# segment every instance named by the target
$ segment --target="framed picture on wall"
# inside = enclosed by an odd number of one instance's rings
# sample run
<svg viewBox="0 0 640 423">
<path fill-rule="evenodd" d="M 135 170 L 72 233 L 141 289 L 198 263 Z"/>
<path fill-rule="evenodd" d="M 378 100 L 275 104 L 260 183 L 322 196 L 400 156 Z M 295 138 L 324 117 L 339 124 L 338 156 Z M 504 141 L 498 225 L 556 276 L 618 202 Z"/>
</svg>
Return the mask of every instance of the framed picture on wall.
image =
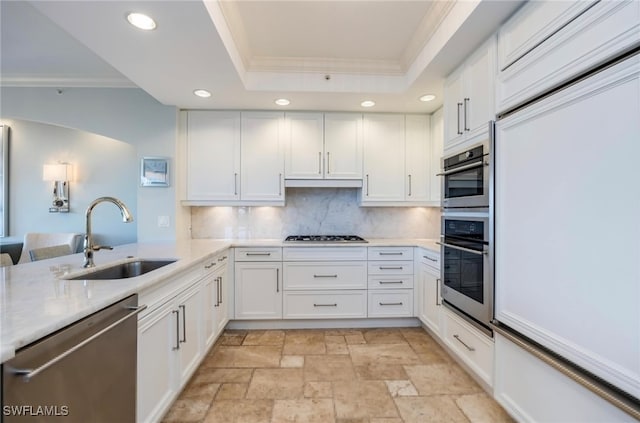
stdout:
<svg viewBox="0 0 640 423">
<path fill-rule="evenodd" d="M 169 187 L 169 160 L 165 157 L 144 157 L 141 161 L 141 186 L 146 187 Z"/>
</svg>

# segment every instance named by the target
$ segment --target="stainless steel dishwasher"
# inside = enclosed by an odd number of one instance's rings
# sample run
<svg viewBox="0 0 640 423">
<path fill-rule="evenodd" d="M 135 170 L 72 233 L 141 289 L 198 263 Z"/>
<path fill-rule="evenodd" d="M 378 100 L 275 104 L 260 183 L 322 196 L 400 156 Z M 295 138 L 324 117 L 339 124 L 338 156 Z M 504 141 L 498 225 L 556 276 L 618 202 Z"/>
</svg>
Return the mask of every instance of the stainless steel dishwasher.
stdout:
<svg viewBox="0 0 640 423">
<path fill-rule="evenodd" d="M 132 295 L 77 322 L 17 351 L 16 356 L 2 365 L 2 417 L 4 422 L 24 421 L 35 422 L 53 421 L 70 422 L 135 422 L 136 401 L 137 314 L 147 306 L 137 306 L 137 295 Z"/>
</svg>

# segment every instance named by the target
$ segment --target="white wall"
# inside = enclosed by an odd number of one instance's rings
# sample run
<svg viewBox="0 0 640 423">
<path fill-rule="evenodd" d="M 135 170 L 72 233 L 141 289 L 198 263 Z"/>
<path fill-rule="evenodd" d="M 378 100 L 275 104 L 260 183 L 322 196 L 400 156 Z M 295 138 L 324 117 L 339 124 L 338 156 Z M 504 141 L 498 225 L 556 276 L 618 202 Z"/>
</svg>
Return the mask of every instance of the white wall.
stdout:
<svg viewBox="0 0 640 423">
<path fill-rule="evenodd" d="M 416 207 L 360 207 L 357 197 L 357 189 L 338 188 L 334 189 L 322 188 L 286 188 L 286 207 L 192 207 L 192 238 L 268 238 L 283 239 L 286 235 L 301 234 L 353 234 L 371 238 L 438 238 L 440 230 L 440 212 L 438 208 Z"/>
<path fill-rule="evenodd" d="M 99 196 L 113 196 L 122 200 L 137 219 L 138 215 L 136 180 L 138 176 L 136 150 L 132 145 L 88 132 L 51 125 L 14 119 L 2 119 L 11 129 L 11 140 L 9 160 L 10 189 L 9 194 L 9 235 L 21 240 L 25 232 L 85 232 L 85 211 L 89 203 Z M 113 245 L 135 242 L 137 238 L 136 225 L 123 223 L 118 209 L 113 204 L 97 205 L 91 218 L 96 244 Z M 69 186 L 70 213 L 49 213 L 53 192 L 53 182 L 42 181 L 42 165 L 51 163 L 66 162 L 73 164 L 74 176 Z"/>
<path fill-rule="evenodd" d="M 20 119 L 53 124 L 78 129 L 112 138 L 135 146 L 137 159 L 147 156 L 165 156 L 170 158 L 171 187 L 167 188 L 140 188 L 138 178 L 130 182 L 137 187 L 137 215 L 136 224 L 138 241 L 165 240 L 175 239 L 176 235 L 189 219 L 188 210 L 177 206 L 175 184 L 175 166 L 177 126 L 177 111 L 175 107 L 164 106 L 140 89 L 128 88 L 63 88 L 60 94 L 56 88 L 27 88 L 3 87 L 0 92 L 0 119 Z M 170 224 L 169 228 L 158 228 L 157 223 L 158 216 L 169 216 Z M 139 164 L 135 163 L 135 171 L 139 173 Z M 116 166 L 113 170 L 121 170 L 121 166 Z M 13 166 L 22 166 L 20 162 Z"/>
</svg>

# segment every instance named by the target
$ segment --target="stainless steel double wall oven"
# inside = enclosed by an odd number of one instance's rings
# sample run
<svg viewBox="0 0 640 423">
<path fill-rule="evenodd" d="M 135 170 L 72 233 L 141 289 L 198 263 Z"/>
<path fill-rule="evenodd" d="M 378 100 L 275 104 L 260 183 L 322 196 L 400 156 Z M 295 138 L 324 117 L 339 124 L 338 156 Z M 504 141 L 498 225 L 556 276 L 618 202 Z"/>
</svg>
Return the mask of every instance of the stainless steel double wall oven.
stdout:
<svg viewBox="0 0 640 423">
<path fill-rule="evenodd" d="M 484 332 L 491 335 L 490 322 L 493 316 L 494 279 L 493 274 L 494 261 L 493 252 L 493 170 L 492 155 L 494 132 L 494 122 L 490 121 L 487 138 L 480 142 L 442 158 L 442 205 L 443 209 L 440 241 L 442 261 L 441 272 L 441 291 L 444 304 L 462 316 Z"/>
</svg>

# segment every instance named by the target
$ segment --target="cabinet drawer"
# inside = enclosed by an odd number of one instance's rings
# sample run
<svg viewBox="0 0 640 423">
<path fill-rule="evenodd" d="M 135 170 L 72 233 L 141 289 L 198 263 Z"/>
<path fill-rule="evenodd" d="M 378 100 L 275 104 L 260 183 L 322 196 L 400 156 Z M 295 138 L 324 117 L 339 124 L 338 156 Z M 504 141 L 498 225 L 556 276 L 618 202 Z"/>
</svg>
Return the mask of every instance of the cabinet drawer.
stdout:
<svg viewBox="0 0 640 423">
<path fill-rule="evenodd" d="M 263 248 L 235 248 L 235 261 L 282 261 L 282 248 L 278 247 L 267 247 Z"/>
<path fill-rule="evenodd" d="M 421 248 L 417 250 L 417 251 L 420 262 L 440 270 L 441 263 L 440 265 L 440 254 L 431 250 Z"/>
<path fill-rule="evenodd" d="M 368 317 L 409 317 L 413 316 L 413 290 L 408 289 L 402 290 L 372 290 L 368 291 Z"/>
<path fill-rule="evenodd" d="M 368 262 L 368 275 L 413 275 L 413 261 L 377 261 L 375 262 Z"/>
<path fill-rule="evenodd" d="M 368 289 L 394 289 L 413 288 L 414 285 L 413 280 L 414 279 L 413 275 L 390 275 L 386 276 L 382 275 L 374 275 L 368 277 Z"/>
<path fill-rule="evenodd" d="M 408 260 L 413 259 L 413 247 L 368 247 L 368 260 L 383 260 L 387 261 L 398 260 Z"/>
<path fill-rule="evenodd" d="M 366 262 L 361 261 L 359 262 L 333 262 L 329 263 L 315 262 L 283 262 L 284 290 L 336 289 L 366 289 L 367 285 L 367 271 Z"/>
<path fill-rule="evenodd" d="M 452 311 L 444 309 L 445 338 L 445 342 L 476 374 L 490 386 L 492 386 L 493 362 L 493 351 L 494 345 L 492 341 L 460 318 L 454 315 Z"/>
<path fill-rule="evenodd" d="M 351 290 L 349 291 L 289 291 L 284 293 L 284 319 L 290 319 L 336 318 L 363 318 L 367 316 L 367 290 Z"/>
<path fill-rule="evenodd" d="M 366 247 L 283 247 L 283 256 L 285 261 L 343 261 L 366 260 L 367 256 L 367 251 Z"/>
</svg>

